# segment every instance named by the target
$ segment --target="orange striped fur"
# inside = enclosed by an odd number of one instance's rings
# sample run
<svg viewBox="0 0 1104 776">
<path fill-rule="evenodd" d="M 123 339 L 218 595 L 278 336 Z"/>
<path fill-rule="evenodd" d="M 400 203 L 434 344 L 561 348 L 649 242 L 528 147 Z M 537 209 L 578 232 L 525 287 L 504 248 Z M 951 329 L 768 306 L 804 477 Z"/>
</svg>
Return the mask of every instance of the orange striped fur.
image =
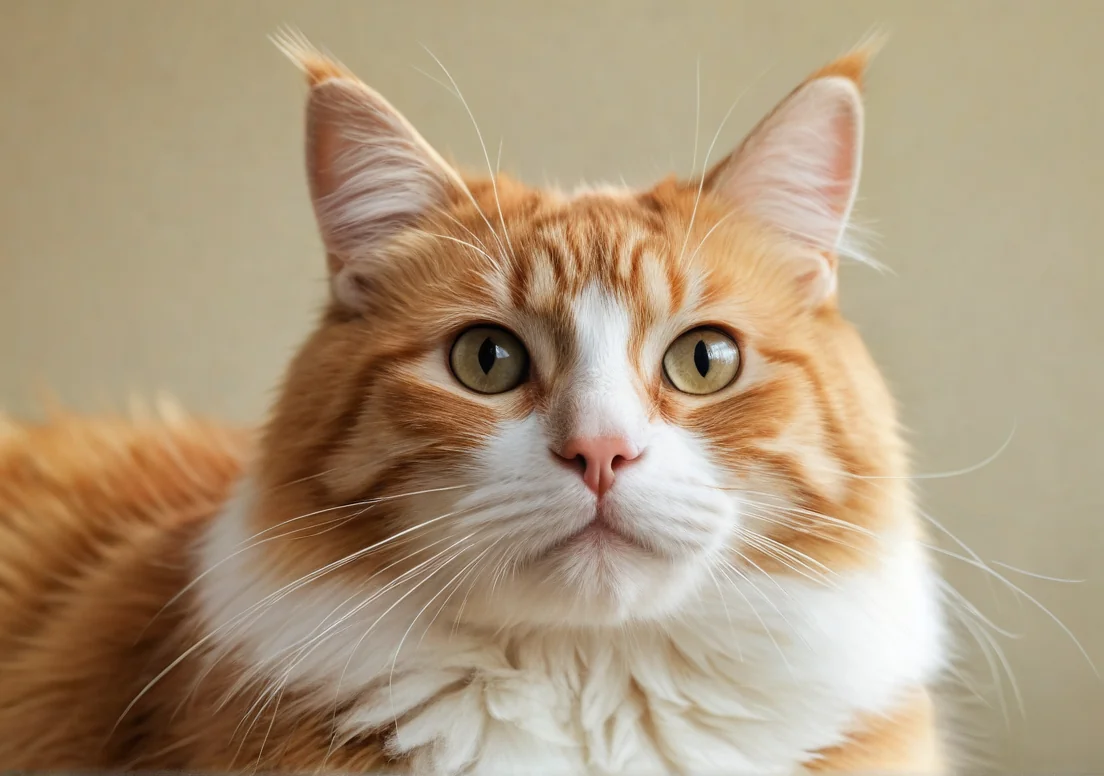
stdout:
<svg viewBox="0 0 1104 776">
<path fill-rule="evenodd" d="M 554 475 L 586 495 L 555 458 L 572 439 L 592 398 L 576 396 L 592 333 L 580 311 L 592 297 L 625 321 L 621 402 L 639 406 L 639 423 L 699 443 L 714 479 L 702 499 L 741 499 L 741 522 L 725 545 L 720 571 L 797 586 L 875 573 L 889 537 L 909 548 L 917 533 L 893 402 L 859 336 L 838 310 L 834 290 L 816 297 L 813 281 L 835 271 L 836 252 L 801 240 L 739 206 L 722 189 L 760 136 L 699 180 L 668 179 L 649 190 L 574 194 L 534 189 L 508 178 L 460 180 L 386 104 L 342 67 L 293 41 L 284 41 L 306 72 L 312 91 L 308 168 L 334 280 L 334 298 L 293 362 L 261 438 L 197 420 L 132 421 L 62 415 L 40 426 L 9 423 L 0 433 L 0 766 L 16 769 L 365 770 L 377 767 L 446 773 L 444 746 L 401 749 L 394 732 L 479 679 L 475 668 L 389 721 L 338 737 L 339 722 L 380 689 L 370 683 L 349 695 L 320 692 L 329 674 L 276 677 L 255 660 L 247 625 L 217 628 L 213 601 L 234 601 L 233 582 L 203 560 L 236 507 L 229 500 L 236 483 L 247 501 L 241 518 L 249 536 L 263 538 L 236 572 L 276 589 L 334 566 L 326 581 L 350 592 L 376 578 L 398 585 L 462 528 L 463 493 L 484 486 L 474 473 L 507 432 L 538 418 Z M 456 582 L 460 595 L 436 611 L 466 638 L 487 638 L 516 666 L 534 633 L 575 633 L 582 644 L 604 629 L 646 628 L 691 608 L 680 599 L 660 605 L 664 570 L 681 551 L 644 536 L 634 549 L 609 549 L 594 577 L 599 593 L 563 591 L 593 556 L 498 538 L 498 565 Z M 926 679 L 904 679 L 879 709 L 857 705 L 826 744 L 795 749 L 791 765 L 821 771 L 936 771 L 942 767 Z M 388 164 L 425 164 L 396 197 L 360 232 L 343 221 L 340 149 L 358 138 L 329 126 L 345 110 L 373 121 L 370 141 L 394 131 L 402 143 L 377 149 Z M 530 351 L 527 379 L 499 396 L 469 392 L 449 374 L 450 345 L 476 323 L 498 325 L 515 333 Z M 705 397 L 676 391 L 661 365 L 668 344 L 695 325 L 723 330 L 740 349 L 741 371 L 731 386 Z M 634 734 L 657 742 L 660 701 L 633 673 Z M 857 89 L 867 56 L 860 51 L 818 72 L 806 84 L 842 79 Z M 675 754 L 656 754 L 666 773 L 690 768 Z M 677 566 L 688 580 L 713 554 Z M 668 664 L 702 667 L 670 646 Z M 481 751 L 493 752 L 490 721 L 480 731 Z M 422 529 L 421 521 L 451 510 L 459 516 Z M 492 772 L 493 761 L 466 760 L 474 773 Z M 410 641 L 436 638 L 419 622 Z M 524 527 L 545 519 L 540 511 L 519 521 Z M 788 101 L 763 126 L 788 115 Z"/>
</svg>

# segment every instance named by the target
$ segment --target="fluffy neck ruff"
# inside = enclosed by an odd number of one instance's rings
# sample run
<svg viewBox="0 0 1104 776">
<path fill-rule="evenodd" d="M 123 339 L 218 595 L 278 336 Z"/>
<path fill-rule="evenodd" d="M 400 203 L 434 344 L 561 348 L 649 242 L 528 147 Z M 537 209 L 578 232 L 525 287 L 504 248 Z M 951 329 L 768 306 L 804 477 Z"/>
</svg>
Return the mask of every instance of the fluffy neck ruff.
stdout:
<svg viewBox="0 0 1104 776">
<path fill-rule="evenodd" d="M 815 581 L 803 577 L 754 574 L 703 590 L 677 618 L 608 629 L 510 628 L 494 632 L 473 628 L 439 613 L 438 588 L 353 589 L 322 575 L 296 586 L 278 582 L 257 561 L 249 518 L 253 500 L 246 480 L 238 495 L 212 523 L 199 547 L 198 604 L 217 656 L 233 651 L 246 663 L 241 670 L 262 684 L 309 687 L 318 704 L 287 712 L 301 714 L 333 714 L 336 743 L 385 730 L 386 754 L 410 761 L 416 772 L 518 773 L 788 771 L 844 740 L 859 716 L 891 712 L 908 694 L 933 682 L 944 665 L 945 635 L 935 577 L 913 533 L 905 528 L 880 537 L 878 557 L 866 568 Z M 371 605 L 358 607 L 369 592 L 374 593 Z"/>
</svg>

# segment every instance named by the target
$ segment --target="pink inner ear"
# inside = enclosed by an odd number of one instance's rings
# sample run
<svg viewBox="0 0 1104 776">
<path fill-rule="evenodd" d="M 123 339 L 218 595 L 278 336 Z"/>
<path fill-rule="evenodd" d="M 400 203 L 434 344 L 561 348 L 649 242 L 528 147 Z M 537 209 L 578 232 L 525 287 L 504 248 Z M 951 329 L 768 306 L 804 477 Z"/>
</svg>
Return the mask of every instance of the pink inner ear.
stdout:
<svg viewBox="0 0 1104 776">
<path fill-rule="evenodd" d="M 340 270 L 351 262 L 359 264 L 358 277 L 371 270 L 371 262 L 381 260 L 381 248 L 405 228 L 445 201 L 455 176 L 403 117 L 383 98 L 359 82 L 346 79 L 331 79 L 313 87 L 308 108 L 307 164 L 313 202 L 322 237 L 331 256 L 330 268 Z"/>
<path fill-rule="evenodd" d="M 858 177 L 861 136 L 861 104 L 857 89 L 852 81 L 839 77 L 827 77 L 812 81 L 799 89 L 757 127 L 734 156 L 720 164 L 710 176 L 711 190 L 733 201 L 749 214 L 820 251 L 834 251 L 845 227 Z"/>
<path fill-rule="evenodd" d="M 837 114 L 834 118 L 832 136 L 841 140 L 836 145 L 836 150 L 830 169 L 830 181 L 825 188 L 824 196 L 827 201 L 834 204 L 837 213 L 841 220 L 847 218 L 854 187 L 858 184 L 855 180 L 857 145 L 855 140 L 858 130 L 855 124 L 855 115 L 848 109 Z"/>
<path fill-rule="evenodd" d="M 339 183 L 334 172 L 334 160 L 341 155 L 341 137 L 330 117 L 314 116 L 311 123 L 307 163 L 309 176 L 312 187 L 312 195 L 316 198 L 329 197 L 337 188 Z"/>
</svg>

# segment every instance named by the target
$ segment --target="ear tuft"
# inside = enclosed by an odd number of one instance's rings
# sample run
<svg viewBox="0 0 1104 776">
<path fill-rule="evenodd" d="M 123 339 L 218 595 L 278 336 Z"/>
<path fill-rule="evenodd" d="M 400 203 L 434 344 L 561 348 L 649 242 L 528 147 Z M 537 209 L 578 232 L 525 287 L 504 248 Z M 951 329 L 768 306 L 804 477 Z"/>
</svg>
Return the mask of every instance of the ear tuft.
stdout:
<svg viewBox="0 0 1104 776">
<path fill-rule="evenodd" d="M 703 188 L 790 239 L 800 260 L 794 262 L 794 276 L 807 293 L 809 303 L 817 306 L 835 294 L 838 255 L 846 250 L 846 235 L 860 176 L 863 130 L 862 80 L 866 66 L 881 44 L 882 36 L 871 36 L 861 45 L 808 77 L 751 131 L 740 147 L 706 174 Z"/>
<path fill-rule="evenodd" d="M 876 30 L 869 34 L 847 53 L 822 68 L 809 77 L 806 82 L 815 80 L 819 78 L 838 77 L 845 78 L 853 83 L 861 92 L 863 88 L 863 80 L 870 63 L 885 45 L 889 35 L 882 31 Z"/>
<path fill-rule="evenodd" d="M 362 309 L 368 302 L 376 270 L 389 259 L 387 246 L 405 230 L 467 191 L 464 182 L 393 105 L 331 57 L 314 47 L 297 31 L 283 30 L 271 39 L 307 76 L 310 87 L 306 119 L 306 162 L 310 192 L 321 235 L 326 246 L 334 300 L 348 309 Z"/>
<path fill-rule="evenodd" d="M 284 27 L 269 37 L 275 46 L 299 69 L 306 74 L 309 86 L 316 86 L 326 81 L 335 79 L 358 80 L 352 72 L 329 54 L 325 53 L 311 43 L 304 34 L 294 28 Z"/>
</svg>

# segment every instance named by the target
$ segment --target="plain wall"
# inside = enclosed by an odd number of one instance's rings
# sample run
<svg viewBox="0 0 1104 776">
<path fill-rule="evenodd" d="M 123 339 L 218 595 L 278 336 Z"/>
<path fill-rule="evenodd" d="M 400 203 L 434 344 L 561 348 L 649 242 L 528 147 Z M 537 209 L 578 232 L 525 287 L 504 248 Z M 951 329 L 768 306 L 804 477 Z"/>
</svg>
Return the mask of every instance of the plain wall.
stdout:
<svg viewBox="0 0 1104 776">
<path fill-rule="evenodd" d="M 82 410 L 120 408 L 132 392 L 169 391 L 195 411 L 251 422 L 262 418 L 284 363 L 307 332 L 325 292 L 324 264 L 306 196 L 301 157 L 303 83 L 265 36 L 285 23 L 297 26 L 391 98 L 435 144 L 472 168 L 485 165 L 473 128 L 422 43 L 451 70 L 477 117 L 493 161 L 503 140 L 502 167 L 533 183 L 607 179 L 642 184 L 669 171 L 689 173 L 694 152 L 696 66 L 702 75 L 699 159 L 731 102 L 746 91 L 720 135 L 714 160 L 799 80 L 880 24 L 892 34 L 869 80 L 867 149 L 859 213 L 880 235 L 874 252 L 893 272 L 846 267 L 842 279 L 842 304 L 860 325 L 902 403 L 920 473 L 970 472 L 917 480 L 926 510 L 987 560 L 1086 582 L 1064 585 L 993 567 L 1049 607 L 1098 661 L 1104 663 L 1104 572 L 1096 561 L 1104 547 L 1104 410 L 1104 271 L 1099 253 L 1104 195 L 1103 2 L 448 2 L 327 2 L 182 0 L 6 0 L 1 6 L 0 90 L 5 104 L 0 136 L 0 401 L 9 412 L 34 415 L 40 385 Z M 1027 601 L 1019 603 L 967 563 L 944 556 L 948 576 L 971 601 L 1021 638 L 996 637 L 1016 677 L 1027 715 L 1021 715 L 1006 677 L 1003 704 L 978 649 L 964 640 L 980 695 L 955 731 L 979 740 L 1005 769 L 1066 771 L 1104 768 L 1104 688 L 1063 629 Z M 933 528 L 940 546 L 964 556 L 965 551 Z"/>
</svg>

